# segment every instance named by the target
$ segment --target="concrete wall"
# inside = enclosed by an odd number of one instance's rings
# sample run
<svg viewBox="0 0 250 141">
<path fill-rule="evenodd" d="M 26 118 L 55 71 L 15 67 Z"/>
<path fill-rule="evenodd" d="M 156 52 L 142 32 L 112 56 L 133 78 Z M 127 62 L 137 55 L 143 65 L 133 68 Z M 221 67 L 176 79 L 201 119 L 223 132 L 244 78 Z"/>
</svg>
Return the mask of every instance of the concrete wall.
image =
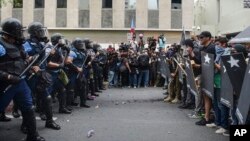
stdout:
<svg viewBox="0 0 250 141">
<path fill-rule="evenodd" d="M 89 10 L 79 10 L 79 27 L 82 28 L 88 28 L 89 26 Z"/>
<path fill-rule="evenodd" d="M 67 9 L 63 8 L 59 8 L 57 9 L 56 10 L 56 27 L 66 27 L 67 23 Z"/>
<path fill-rule="evenodd" d="M 124 28 L 124 27 L 125 21 L 124 23 L 125 15 L 125 1 L 123 0 L 113 0 L 113 19 L 112 17 L 113 21 L 113 28 Z"/>
<path fill-rule="evenodd" d="M 136 10 L 130 9 L 126 9 L 125 12 L 125 21 L 124 19 L 125 24 L 125 28 L 130 28 L 131 26 L 131 21 L 133 17 L 134 20 L 134 24 L 136 25 L 137 20 L 136 15 Z"/>
<path fill-rule="evenodd" d="M 172 9 L 171 12 L 171 29 L 182 29 L 182 10 L 180 9 Z"/>
<path fill-rule="evenodd" d="M 148 28 L 159 28 L 159 10 L 148 10 Z"/>
<path fill-rule="evenodd" d="M 36 9 L 38 8 L 34 9 L 33 13 L 34 11 L 34 21 L 36 21 L 42 23 L 44 26 L 44 9 L 42 8 Z"/>
<path fill-rule="evenodd" d="M 22 17 L 23 19 L 22 13 L 23 9 L 21 8 L 15 8 L 13 9 L 12 10 L 12 17 L 17 19 L 21 21 L 22 23 Z"/>
<path fill-rule="evenodd" d="M 112 21 L 113 23 L 113 13 L 112 9 L 102 9 L 102 28 L 112 28 L 113 24 Z"/>
</svg>

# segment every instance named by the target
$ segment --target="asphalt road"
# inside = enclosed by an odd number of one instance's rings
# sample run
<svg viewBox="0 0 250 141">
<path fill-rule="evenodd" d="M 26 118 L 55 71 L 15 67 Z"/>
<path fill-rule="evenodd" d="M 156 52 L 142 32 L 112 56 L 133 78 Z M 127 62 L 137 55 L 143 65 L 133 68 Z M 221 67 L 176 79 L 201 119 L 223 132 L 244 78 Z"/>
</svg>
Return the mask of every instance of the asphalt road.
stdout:
<svg viewBox="0 0 250 141">
<path fill-rule="evenodd" d="M 187 115 L 192 110 L 181 110 L 177 108 L 179 104 L 169 104 L 162 102 L 163 95 L 162 94 L 163 91 L 159 88 L 147 88 L 131 89 L 125 88 L 127 89 L 110 89 L 105 91 L 94 101 L 87 101 L 92 107 L 88 109 L 84 109 L 76 107 L 71 115 L 63 115 L 57 114 L 57 105 L 54 106 L 55 115 L 58 119 L 55 121 L 62 126 L 62 130 L 57 131 L 44 128 L 44 121 L 37 120 L 37 125 L 39 134 L 46 138 L 47 141 L 229 141 L 229 137 L 215 134 L 215 129 L 211 129 L 207 127 L 196 126 L 195 123 L 197 120 L 188 118 Z M 14 119 L 9 123 L 0 123 L 0 141 L 18 141 L 23 140 L 25 136 L 19 131 L 21 122 L 21 119 Z M 94 130 L 94 135 L 88 138 L 87 135 L 90 130 Z"/>
</svg>

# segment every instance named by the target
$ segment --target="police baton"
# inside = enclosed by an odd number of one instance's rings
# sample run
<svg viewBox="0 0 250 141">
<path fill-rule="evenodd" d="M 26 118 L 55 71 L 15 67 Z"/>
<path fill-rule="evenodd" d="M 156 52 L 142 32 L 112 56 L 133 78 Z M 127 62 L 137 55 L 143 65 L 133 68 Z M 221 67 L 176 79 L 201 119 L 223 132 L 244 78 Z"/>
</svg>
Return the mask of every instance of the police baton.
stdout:
<svg viewBox="0 0 250 141">
<path fill-rule="evenodd" d="M 37 60 L 39 57 L 39 55 L 36 55 L 33 59 L 31 63 L 27 66 L 19 76 L 21 79 L 22 77 L 33 65 Z M 3 92 L 3 93 L 7 93 L 5 92 L 7 91 L 14 85 L 10 84 L 12 85 L 8 85 Z"/>
<path fill-rule="evenodd" d="M 186 71 L 185 71 L 177 60 L 173 57 L 173 59 L 177 64 L 178 66 L 186 76 L 187 76 L 187 75 Z"/>
<path fill-rule="evenodd" d="M 84 66 L 88 57 L 88 53 L 85 59 L 82 64 L 81 68 L 83 69 Z M 77 76 L 77 79 L 80 77 L 81 73 L 80 71 Z"/>
<path fill-rule="evenodd" d="M 48 53 L 38 65 L 39 67 L 47 60 L 50 55 L 51 52 L 58 47 L 58 44 L 57 44 L 53 47 L 52 47 L 51 51 Z M 32 73 L 29 77 L 28 80 L 30 80 L 35 74 L 36 73 Z M 43 51 L 44 50 L 49 47 L 48 46 L 44 47 Z"/>
</svg>

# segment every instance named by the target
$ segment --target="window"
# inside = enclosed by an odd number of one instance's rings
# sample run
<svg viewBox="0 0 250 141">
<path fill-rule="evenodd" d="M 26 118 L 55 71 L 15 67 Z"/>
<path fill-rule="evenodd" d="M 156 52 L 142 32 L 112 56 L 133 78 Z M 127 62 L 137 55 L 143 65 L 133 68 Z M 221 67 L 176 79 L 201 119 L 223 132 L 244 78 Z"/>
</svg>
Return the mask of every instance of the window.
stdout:
<svg viewBox="0 0 250 141">
<path fill-rule="evenodd" d="M 57 0 L 57 8 L 67 8 L 67 0 Z"/>
<path fill-rule="evenodd" d="M 157 10 L 158 9 L 159 1 L 160 0 L 148 0 L 148 9 L 153 10 Z"/>
<path fill-rule="evenodd" d="M 250 0 L 244 0 L 243 2 L 244 8 L 250 8 Z"/>
<path fill-rule="evenodd" d="M 112 0 L 102 0 L 102 8 L 112 8 Z"/>
<path fill-rule="evenodd" d="M 23 8 L 23 0 L 13 0 L 13 8 Z"/>
<path fill-rule="evenodd" d="M 89 0 L 79 0 L 79 10 L 88 10 L 89 8 Z"/>
<path fill-rule="evenodd" d="M 125 9 L 136 9 L 136 0 L 125 0 Z"/>
<path fill-rule="evenodd" d="M 172 9 L 181 9 L 182 0 L 172 0 L 172 7 L 171 5 Z"/>
<path fill-rule="evenodd" d="M 35 0 L 35 8 L 44 8 L 44 0 Z"/>
</svg>

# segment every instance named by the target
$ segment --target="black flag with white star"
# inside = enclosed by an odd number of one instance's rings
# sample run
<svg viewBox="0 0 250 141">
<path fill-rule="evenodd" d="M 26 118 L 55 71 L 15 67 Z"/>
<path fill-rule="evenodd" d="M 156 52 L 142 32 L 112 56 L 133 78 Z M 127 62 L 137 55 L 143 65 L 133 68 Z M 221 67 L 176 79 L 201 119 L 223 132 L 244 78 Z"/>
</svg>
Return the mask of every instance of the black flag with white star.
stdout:
<svg viewBox="0 0 250 141">
<path fill-rule="evenodd" d="M 203 52 L 201 54 L 202 66 L 201 85 L 202 91 L 211 98 L 213 99 L 214 89 L 214 55 L 212 54 L 207 53 Z"/>
<path fill-rule="evenodd" d="M 187 74 L 186 79 L 187 77 L 187 87 L 190 88 L 190 89 L 192 93 L 192 94 L 196 95 L 198 94 L 198 90 L 196 85 L 195 82 L 194 75 L 191 63 L 192 62 L 188 59 L 184 59 L 185 66 L 185 70 Z"/>
<path fill-rule="evenodd" d="M 244 56 L 240 53 L 241 54 L 226 55 L 221 57 L 222 60 L 224 65 L 225 65 L 228 75 L 234 90 L 236 94 L 237 95 L 239 96 L 241 92 L 241 88 L 243 83 L 244 76 L 246 68 L 246 64 Z"/>
<path fill-rule="evenodd" d="M 226 69 L 224 64 L 223 63 L 222 61 L 221 68 L 221 91 L 220 95 L 221 93 L 221 98 L 220 100 L 222 104 L 230 108 L 232 108 L 233 100 L 233 87 L 231 83 Z"/>
<path fill-rule="evenodd" d="M 240 95 L 237 108 L 236 113 L 237 116 L 239 121 L 241 124 L 245 124 L 247 116 L 248 116 L 248 112 L 250 107 L 250 89 L 249 85 L 250 83 L 250 63 L 249 61 L 248 66 L 246 70 L 244 79 Z"/>
<path fill-rule="evenodd" d="M 165 60 L 166 56 L 162 55 L 160 57 L 160 72 L 163 78 L 165 78 L 165 79 L 170 76 L 170 72 L 168 62 L 166 62 L 166 58 Z"/>
</svg>

